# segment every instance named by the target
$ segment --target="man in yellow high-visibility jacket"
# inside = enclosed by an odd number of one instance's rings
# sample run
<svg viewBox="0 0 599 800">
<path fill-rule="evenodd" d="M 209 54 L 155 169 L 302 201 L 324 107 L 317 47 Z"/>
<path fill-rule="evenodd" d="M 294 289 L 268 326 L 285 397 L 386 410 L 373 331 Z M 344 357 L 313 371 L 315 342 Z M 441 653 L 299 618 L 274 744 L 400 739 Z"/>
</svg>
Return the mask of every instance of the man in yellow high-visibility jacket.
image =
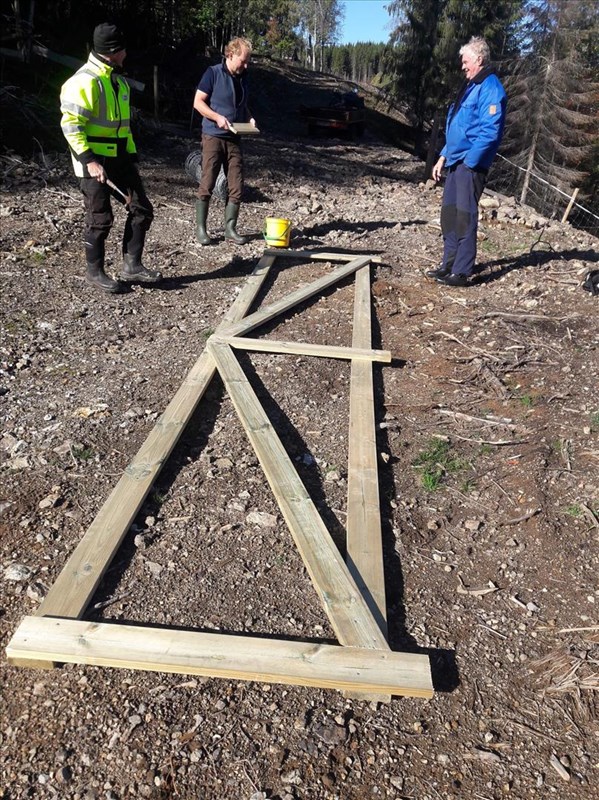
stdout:
<svg viewBox="0 0 599 800">
<path fill-rule="evenodd" d="M 118 292 L 122 285 L 104 272 L 105 242 L 114 220 L 110 197 L 124 204 L 128 212 L 122 242 L 123 263 L 120 279 L 127 282 L 156 283 L 162 279 L 161 273 L 147 269 L 141 262 L 146 233 L 152 223 L 153 210 L 136 167 L 137 153 L 130 127 L 130 89 L 121 73 L 126 54 L 125 40 L 118 26 L 103 22 L 94 29 L 93 50 L 87 61 L 61 88 L 61 128 L 70 148 L 75 175 L 79 178 L 86 213 L 85 228 L 86 276 L 91 283 L 108 292 Z M 121 194 L 112 187 L 110 183 L 117 187 Z"/>
</svg>

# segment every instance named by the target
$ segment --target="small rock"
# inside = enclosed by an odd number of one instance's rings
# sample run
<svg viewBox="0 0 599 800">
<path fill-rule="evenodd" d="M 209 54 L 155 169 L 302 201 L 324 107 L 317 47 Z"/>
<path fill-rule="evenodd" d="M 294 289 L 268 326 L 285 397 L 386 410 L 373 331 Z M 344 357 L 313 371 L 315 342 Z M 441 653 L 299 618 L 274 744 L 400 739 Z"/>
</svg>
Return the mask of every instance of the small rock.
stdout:
<svg viewBox="0 0 599 800">
<path fill-rule="evenodd" d="M 484 197 L 479 200 L 479 205 L 483 208 L 487 209 L 496 208 L 500 208 L 500 203 L 498 199 L 494 197 Z"/>
<path fill-rule="evenodd" d="M 55 776 L 58 783 L 64 784 L 70 782 L 72 778 L 72 769 L 68 766 L 62 766 L 56 771 Z"/>
<path fill-rule="evenodd" d="M 264 512 L 253 511 L 248 514 L 246 518 L 246 523 L 268 528 L 273 528 L 277 526 L 277 519 L 274 515 Z"/>
<path fill-rule="evenodd" d="M 302 781 L 301 777 L 298 770 L 295 769 L 281 775 L 281 780 L 283 784 L 297 785 L 295 786 L 301 785 Z"/>
<path fill-rule="evenodd" d="M 476 757 L 480 760 L 484 762 L 491 763 L 500 763 L 501 759 L 499 755 L 493 751 L 485 750 L 481 748 L 477 748 L 474 752 Z"/>
<path fill-rule="evenodd" d="M 128 720 L 130 728 L 130 731 L 142 724 L 142 720 L 140 716 L 138 714 L 134 714 L 130 716 L 129 716 Z"/>
<path fill-rule="evenodd" d="M 60 487 L 52 487 L 51 493 L 39 502 L 38 507 L 43 510 L 44 509 L 52 508 L 56 507 L 59 503 L 61 499 L 60 491 Z"/>
<path fill-rule="evenodd" d="M 570 781 L 571 777 L 569 772 L 559 759 L 553 754 L 552 754 L 549 761 L 550 764 L 562 779 L 566 781 Z"/>
<path fill-rule="evenodd" d="M 16 564 L 9 565 L 4 571 L 4 580 L 18 582 L 28 580 L 32 574 L 32 570 L 28 567 L 22 564 L 14 563 Z"/>
</svg>

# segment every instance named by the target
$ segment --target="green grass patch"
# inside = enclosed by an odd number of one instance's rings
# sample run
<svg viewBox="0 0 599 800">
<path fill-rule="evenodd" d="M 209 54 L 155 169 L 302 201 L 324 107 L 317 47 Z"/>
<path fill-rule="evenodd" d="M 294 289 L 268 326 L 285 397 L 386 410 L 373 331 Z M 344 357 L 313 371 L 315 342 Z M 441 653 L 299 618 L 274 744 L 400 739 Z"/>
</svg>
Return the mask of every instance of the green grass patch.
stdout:
<svg viewBox="0 0 599 800">
<path fill-rule="evenodd" d="M 78 461 L 82 462 L 86 462 L 94 458 L 95 452 L 91 447 L 82 445 L 80 446 L 72 445 L 72 451 L 73 457 Z"/>
<path fill-rule="evenodd" d="M 583 513 L 582 507 L 578 504 L 572 504 L 564 509 L 565 513 L 569 516 L 576 518 L 582 517 Z"/>
<path fill-rule="evenodd" d="M 446 476 L 457 472 L 467 467 L 469 463 L 464 459 L 454 454 L 449 443 L 440 439 L 432 439 L 428 444 L 426 449 L 411 463 L 415 468 L 421 472 L 421 479 L 423 487 L 430 492 L 435 491 L 441 484 Z"/>
</svg>

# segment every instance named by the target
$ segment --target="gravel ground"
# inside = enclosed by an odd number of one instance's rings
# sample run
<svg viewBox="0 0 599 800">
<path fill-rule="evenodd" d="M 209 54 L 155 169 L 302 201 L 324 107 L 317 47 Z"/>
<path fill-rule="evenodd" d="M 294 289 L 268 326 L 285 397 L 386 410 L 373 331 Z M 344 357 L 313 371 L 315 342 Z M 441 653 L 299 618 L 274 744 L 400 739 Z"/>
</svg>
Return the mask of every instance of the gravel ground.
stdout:
<svg viewBox="0 0 599 800">
<path fill-rule="evenodd" d="M 415 158 L 367 135 L 362 142 L 284 136 L 266 124 L 263 136 L 247 141 L 247 196 L 239 226 L 254 238 L 243 248 L 222 241 L 222 205 L 214 201 L 208 224 L 220 243 L 203 249 L 193 240 L 194 187 L 181 168 L 195 141 L 177 128 L 145 130 L 141 170 L 157 216 L 147 241 L 146 264 L 166 274 L 160 287 L 104 296 L 83 280 L 80 199 L 64 155 L 46 155 L 42 165 L 7 154 L 0 197 L 2 304 L 1 374 L 2 456 L 0 599 L 3 711 L 0 732 L 2 800 L 177 798 L 184 800 L 356 800 L 371 797 L 429 800 L 591 798 L 599 785 L 598 664 L 599 433 L 597 300 L 580 287 L 585 274 L 597 261 L 597 240 L 583 232 L 521 212 L 512 222 L 493 207 L 481 219 L 478 282 L 465 289 L 447 289 L 424 276 L 440 260 L 440 190 L 420 184 L 422 165 Z M 201 352 L 261 256 L 266 215 L 293 220 L 291 247 L 335 249 L 381 256 L 372 279 L 374 346 L 392 350 L 393 364 L 375 367 L 376 412 L 390 645 L 392 649 L 429 654 L 436 692 L 432 700 L 395 698 L 388 704 L 351 699 L 329 690 L 72 665 L 49 671 L 9 667 L 3 650 L 25 614 L 33 614 L 74 548 Z M 215 378 L 178 443 L 87 610 L 85 618 L 334 642 L 335 637 L 223 385 Z M 349 366 L 339 360 L 251 353 L 240 360 L 339 547 L 343 550 L 347 484 Z M 354 283 L 348 280 L 255 332 L 278 339 L 351 346 Z M 259 302 L 270 302 L 333 268 L 329 263 L 278 259 Z M 117 269 L 121 212 L 109 245 L 110 267 Z"/>
</svg>

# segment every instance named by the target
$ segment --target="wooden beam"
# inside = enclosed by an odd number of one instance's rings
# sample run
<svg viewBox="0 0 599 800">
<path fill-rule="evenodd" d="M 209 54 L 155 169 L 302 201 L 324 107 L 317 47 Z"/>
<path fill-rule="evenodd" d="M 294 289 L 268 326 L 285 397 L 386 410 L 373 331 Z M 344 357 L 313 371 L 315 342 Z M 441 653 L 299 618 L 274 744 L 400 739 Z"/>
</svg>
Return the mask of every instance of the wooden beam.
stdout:
<svg viewBox="0 0 599 800">
<path fill-rule="evenodd" d="M 347 549 L 346 558 L 349 570 L 375 618 L 383 634 L 387 636 L 386 606 L 379 493 L 372 362 L 354 359 L 351 366 L 350 391 L 350 414 L 348 486 Z M 368 267 L 363 267 L 356 274 L 354 311 L 353 346 L 363 348 L 371 346 L 371 312 L 370 271 Z"/>
<path fill-rule="evenodd" d="M 381 649 L 387 649 L 386 640 L 352 578 L 349 571 L 272 425 L 230 347 L 225 344 L 208 343 L 207 348 L 215 360 L 222 379 L 259 460 L 313 583 L 340 643 L 345 645 Z"/>
<path fill-rule="evenodd" d="M 81 618 L 87 606 L 160 471 L 174 447 L 214 374 L 215 366 L 210 354 L 204 351 L 190 371 L 169 404 L 98 513 L 37 610 L 36 615 Z M 262 285 L 275 258 L 267 256 L 261 259 L 219 327 L 229 325 L 243 316 L 251 306 Z"/>
<path fill-rule="evenodd" d="M 336 283 L 353 274 L 359 269 L 370 262 L 371 256 L 357 258 L 314 281 L 281 298 L 272 304 L 262 308 L 238 322 L 219 332 L 229 337 L 247 333 L 318 293 L 323 291 Z"/>
<path fill-rule="evenodd" d="M 428 657 L 424 655 L 300 642 L 258 638 L 244 636 L 162 629 L 135 625 L 93 622 L 28 616 L 24 619 L 6 648 L 9 663 L 20 660 L 40 660 L 215 677 L 233 680 L 249 680 L 338 689 L 353 692 L 372 692 L 428 698 L 432 697 L 433 691 Z"/>
<path fill-rule="evenodd" d="M 326 251 L 302 250 L 296 250 L 280 248 L 267 248 L 264 252 L 265 255 L 270 255 L 305 260 L 317 260 L 337 262 L 348 262 L 357 256 L 351 253 L 339 253 Z M 374 255 L 368 255 L 370 262 L 378 264 L 382 263 L 382 259 Z"/>
<path fill-rule="evenodd" d="M 236 349 L 287 354 L 305 355 L 310 356 L 351 360 L 379 361 L 385 363 L 390 363 L 392 359 L 390 351 L 357 348 L 275 340 L 257 339 L 234 336 L 230 337 L 225 337 L 214 334 L 209 341 L 227 344 Z"/>
<path fill-rule="evenodd" d="M 236 122 L 229 124 L 229 129 L 232 133 L 236 134 L 245 135 L 256 135 L 260 134 L 260 130 L 255 126 L 254 126 L 249 123 Z"/>
</svg>

